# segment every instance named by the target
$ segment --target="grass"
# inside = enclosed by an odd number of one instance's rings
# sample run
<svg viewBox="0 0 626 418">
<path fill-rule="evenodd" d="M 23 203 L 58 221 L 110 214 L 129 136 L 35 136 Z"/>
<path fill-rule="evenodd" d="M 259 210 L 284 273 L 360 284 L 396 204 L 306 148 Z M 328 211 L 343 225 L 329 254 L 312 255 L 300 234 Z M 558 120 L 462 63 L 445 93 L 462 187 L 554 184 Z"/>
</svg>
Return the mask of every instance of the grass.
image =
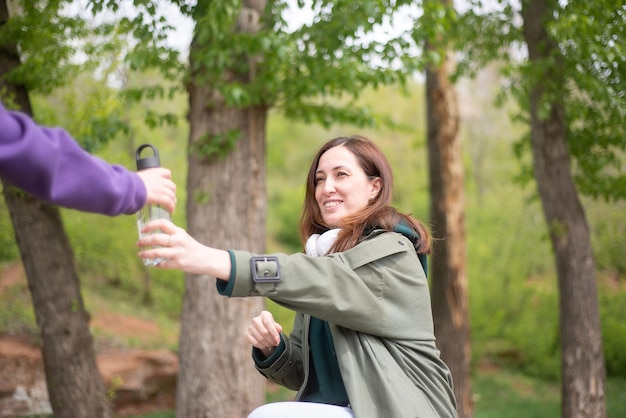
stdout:
<svg viewBox="0 0 626 418">
<path fill-rule="evenodd" d="M 539 379 L 528 377 L 516 371 L 500 371 L 496 373 L 485 373 L 474 376 L 473 387 L 476 399 L 474 418 L 538 418 L 561 417 L 560 392 L 560 386 L 556 383 L 547 382 Z M 606 384 L 607 418 L 618 418 L 626 416 L 626 378 L 610 378 Z"/>
<path fill-rule="evenodd" d="M 475 375 L 472 381 L 475 405 L 475 418 L 529 418 L 560 417 L 560 390 L 558 385 L 531 378 L 516 372 L 500 370 L 496 373 L 492 372 Z"/>
</svg>

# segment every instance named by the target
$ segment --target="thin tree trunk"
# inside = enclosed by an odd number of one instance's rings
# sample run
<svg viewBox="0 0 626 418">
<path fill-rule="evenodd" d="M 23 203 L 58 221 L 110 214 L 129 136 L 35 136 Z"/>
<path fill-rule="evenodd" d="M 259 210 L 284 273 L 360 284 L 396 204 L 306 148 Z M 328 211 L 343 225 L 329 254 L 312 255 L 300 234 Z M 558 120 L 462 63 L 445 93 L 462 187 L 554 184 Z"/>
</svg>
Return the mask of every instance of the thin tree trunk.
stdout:
<svg viewBox="0 0 626 418">
<path fill-rule="evenodd" d="M 562 103 L 558 102 L 558 98 L 546 99 L 544 80 L 548 80 L 552 85 L 563 86 L 557 63 L 547 69 L 544 77 L 538 78 L 530 93 L 531 137 L 535 176 L 556 260 L 560 300 L 560 331 L 562 362 L 562 414 L 563 418 L 594 417 L 602 418 L 606 416 L 605 395 L 605 383 L 606 375 L 602 342 L 594 262 L 587 221 L 572 178 L 567 143 L 567 124 Z M 544 67 L 543 60 L 557 51 L 545 28 L 545 19 L 552 15 L 551 3 L 544 0 L 531 0 L 523 3 L 524 33 L 531 62 Z"/>
<path fill-rule="evenodd" d="M 79 279 L 74 266 L 73 252 L 66 234 L 57 208 L 40 202 L 20 191 L 3 181 L 3 192 L 11 216 L 16 238 L 26 273 L 35 313 L 42 340 L 42 354 L 50 403 L 56 418 L 95 417 L 112 417 L 112 410 L 97 366 L 92 337 L 89 328 L 89 315 L 85 310 L 80 290 Z M 0 91 L 10 94 L 16 103 L 24 112 L 32 114 L 30 100 L 24 87 L 6 83 L 2 76 L 21 64 L 15 45 L 0 45 Z M 6 0 L 0 3 L 0 25 L 5 24 L 9 16 Z"/>
<path fill-rule="evenodd" d="M 454 381 L 454 390 L 457 403 L 457 411 L 460 418 L 470 418 L 474 415 L 471 397 L 470 361 L 471 352 L 466 263 L 464 175 L 461 144 L 459 132 L 459 117 L 458 102 L 455 88 L 449 79 L 454 67 L 453 59 L 448 55 L 438 67 L 428 66 L 426 72 L 426 82 L 429 176 L 430 182 L 430 213 L 435 241 L 430 273 L 432 287 L 433 313 L 437 342 L 443 359 L 450 368 Z"/>
<path fill-rule="evenodd" d="M 239 134 L 235 149 L 222 158 L 206 158 L 191 151 L 189 157 L 188 192 L 188 227 L 190 234 L 201 242 L 220 248 L 243 249 L 261 253 L 265 246 L 266 200 L 265 181 L 265 137 L 267 109 L 258 107 L 243 109 L 228 108 L 217 93 L 192 81 L 189 86 L 190 102 L 190 150 L 196 150 L 199 143 L 212 136 L 222 135 L 237 130 Z M 251 357 L 251 346 L 242 338 L 252 318 L 265 307 L 262 298 L 230 299 L 218 295 L 214 278 L 188 274 L 185 279 L 186 290 L 182 316 L 180 348 L 180 368 L 177 388 L 177 416 L 193 418 L 207 417 L 240 418 L 264 402 L 265 380 L 255 369 Z M 266 2 L 245 2 L 238 30 L 254 31 L 245 23 L 257 22 Z M 242 83 L 252 75 L 238 75 Z M 193 42 L 192 57 L 194 48 L 202 47 Z M 257 19 L 247 19 L 255 15 Z"/>
</svg>

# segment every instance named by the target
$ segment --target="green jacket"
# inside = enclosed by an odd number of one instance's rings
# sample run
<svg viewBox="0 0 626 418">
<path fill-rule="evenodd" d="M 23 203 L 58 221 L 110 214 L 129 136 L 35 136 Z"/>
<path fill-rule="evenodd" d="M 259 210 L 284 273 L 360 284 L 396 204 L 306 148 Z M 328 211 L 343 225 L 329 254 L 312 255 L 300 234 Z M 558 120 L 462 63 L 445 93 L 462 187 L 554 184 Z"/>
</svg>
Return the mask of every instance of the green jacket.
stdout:
<svg viewBox="0 0 626 418">
<path fill-rule="evenodd" d="M 293 330 L 289 337 L 283 336 L 286 342 L 284 352 L 273 364 L 259 370 L 269 379 L 302 393 L 308 374 L 308 325 L 311 315 L 329 322 L 342 378 L 356 418 L 444 418 L 457 416 L 450 372 L 439 356 L 435 343 L 429 291 L 426 276 L 411 241 L 400 233 L 376 230 L 355 247 L 343 252 L 321 257 L 310 257 L 304 254 L 273 254 L 274 261 L 249 262 L 254 254 L 242 251 L 230 251 L 233 267 L 229 282 L 218 281 L 218 289 L 222 294 L 235 297 L 265 296 L 284 306 L 297 312 Z M 280 276 L 280 281 L 262 282 L 263 272 L 269 265 L 270 276 Z M 253 268 L 261 279 L 254 281 Z"/>
</svg>

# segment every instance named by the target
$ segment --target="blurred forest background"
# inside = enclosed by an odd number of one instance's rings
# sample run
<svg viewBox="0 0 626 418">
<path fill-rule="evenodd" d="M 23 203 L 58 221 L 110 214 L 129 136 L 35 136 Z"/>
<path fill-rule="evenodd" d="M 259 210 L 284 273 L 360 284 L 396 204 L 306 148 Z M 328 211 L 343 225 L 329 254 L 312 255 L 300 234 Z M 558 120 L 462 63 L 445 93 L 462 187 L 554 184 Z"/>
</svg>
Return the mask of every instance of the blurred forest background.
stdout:
<svg viewBox="0 0 626 418">
<path fill-rule="evenodd" d="M 466 176 L 468 269 L 472 338 L 472 353 L 477 417 L 493 416 L 480 410 L 493 408 L 492 398 L 501 396 L 502 411 L 519 408 L 520 417 L 525 416 L 534 399 L 540 409 L 536 416 L 558 416 L 558 383 L 560 369 L 558 327 L 558 295 L 550 245 L 534 186 L 522 186 L 518 181 L 522 164 L 513 154 L 513 144 L 525 128 L 510 122 L 508 106 L 495 107 L 493 100 L 499 82 L 494 72 L 485 71 L 476 80 L 460 82 Z M 394 122 L 394 128 L 360 129 L 353 126 L 334 126 L 330 129 L 285 120 L 278 112 L 271 115 L 268 128 L 267 176 L 268 198 L 268 252 L 292 252 L 301 250 L 295 226 L 300 213 L 304 180 L 313 150 L 331 137 L 359 132 L 373 138 L 385 151 L 393 165 L 396 183 L 395 204 L 428 223 L 428 197 L 423 109 L 415 109 L 416 104 L 423 103 L 423 84 L 415 80 L 406 93 L 395 87 L 366 92 L 361 100 L 373 112 Z M 180 313 L 184 289 L 183 274 L 144 267 L 136 256 L 136 217 L 110 218 L 63 209 L 63 219 L 73 246 L 87 309 L 92 314 L 114 312 L 155 322 L 161 332 L 150 336 L 119 336 L 92 326 L 97 345 L 177 349 Z M 626 296 L 626 204 L 584 200 L 597 260 L 603 338 L 608 376 L 608 412 L 611 417 L 622 416 L 626 403 Z M 149 141 L 160 149 L 162 164 L 172 169 L 178 188 L 179 202 L 185 202 L 187 127 L 184 120 L 188 104 L 183 96 L 170 101 L 154 101 L 147 106 L 180 114 L 177 126 L 151 129 L 144 124 L 139 106 L 127 115 L 134 123 L 132 137 L 120 136 L 96 152 L 105 159 L 134 169 L 134 148 Z M 94 80 L 84 80 L 48 97 L 36 97 L 36 113 L 42 123 L 64 126 L 77 135 L 97 105 L 103 86 Z M 38 335 L 28 288 L 25 282 L 5 288 L 0 295 L 0 333 Z M 4 265 L 18 262 L 19 256 L 5 204 L 0 201 L 0 262 Z M 270 302 L 269 306 L 281 323 L 290 326 L 292 314 Z M 176 224 L 185 227 L 184 207 L 179 207 L 174 215 Z M 292 393 L 269 394 L 272 399 L 288 399 Z"/>
<path fill-rule="evenodd" d="M 473 79 L 461 79 L 457 85 L 460 102 L 465 177 L 469 298 L 471 334 L 473 391 L 476 417 L 553 417 L 559 415 L 560 346 L 557 280 L 550 241 L 534 181 L 528 181 L 529 155 L 516 156 L 516 142 L 528 132 L 528 125 L 514 123 L 511 117 L 517 110 L 512 102 L 495 101 L 503 82 L 494 68 L 485 68 Z M 271 110 L 267 128 L 266 182 L 267 190 L 267 252 L 301 252 L 296 229 L 304 191 L 303 184 L 312 155 L 321 143 L 335 136 L 359 133 L 374 139 L 386 153 L 395 171 L 395 206 L 428 223 L 429 209 L 424 84 L 418 77 L 403 88 L 390 86 L 365 90 L 355 104 L 366 108 L 381 124 L 371 128 L 334 124 L 328 127 L 290 120 L 277 109 Z M 148 335 L 119 334 L 92 323 L 91 328 L 97 347 L 165 348 L 178 351 L 181 312 L 185 287 L 183 274 L 144 267 L 136 256 L 137 229 L 135 216 L 112 218 L 62 209 L 63 221 L 72 245 L 86 308 L 93 315 L 120 314 L 119 318 L 138 318 L 155 324 L 159 331 Z M 179 208 L 172 218 L 179 226 L 186 227 L 185 210 L 189 133 L 187 96 L 179 93 L 167 99 L 145 97 L 141 104 L 117 102 L 116 92 L 91 73 L 78 74 L 74 82 L 46 94 L 31 94 L 36 120 L 45 125 L 62 126 L 82 141 L 85 148 L 106 160 L 134 170 L 134 151 L 143 142 L 158 146 L 162 164 L 171 169 L 178 187 Z M 582 198 L 590 228 L 597 270 L 603 344 L 607 373 L 607 411 L 610 418 L 626 416 L 626 230 L 626 203 Z M 39 333 L 26 281 L 0 287 L 0 334 L 29 335 L 37 340 Z M 20 261 L 6 204 L 0 200 L 0 274 Z M 172 83 L 154 72 L 126 74 L 125 89 Z M 132 130 L 121 135 L 115 127 L 102 125 L 103 132 L 93 132 L 95 119 L 111 114 L 121 114 Z M 176 114 L 176 124 L 164 125 L 145 123 L 146 108 L 158 113 Z M 292 313 L 268 302 L 279 323 L 289 327 Z M 294 394 L 268 386 L 270 400 L 290 399 Z M 106 128 L 116 133 L 106 145 L 88 139 L 107 136 Z"/>
</svg>

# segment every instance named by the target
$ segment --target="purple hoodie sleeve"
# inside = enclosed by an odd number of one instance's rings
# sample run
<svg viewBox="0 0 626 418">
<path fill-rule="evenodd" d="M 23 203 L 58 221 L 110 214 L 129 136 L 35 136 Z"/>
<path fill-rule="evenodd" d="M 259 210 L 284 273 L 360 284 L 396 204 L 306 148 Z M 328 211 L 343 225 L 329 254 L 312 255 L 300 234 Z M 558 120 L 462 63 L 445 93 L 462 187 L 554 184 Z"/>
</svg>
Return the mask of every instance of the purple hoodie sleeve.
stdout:
<svg viewBox="0 0 626 418">
<path fill-rule="evenodd" d="M 0 177 L 40 199 L 62 206 L 88 212 L 93 212 L 113 216 L 137 212 L 146 202 L 147 194 L 145 186 L 138 175 L 119 165 L 112 165 L 84 151 L 74 139 L 63 129 L 41 127 L 25 114 L 6 111 L 0 102 Z"/>
</svg>

